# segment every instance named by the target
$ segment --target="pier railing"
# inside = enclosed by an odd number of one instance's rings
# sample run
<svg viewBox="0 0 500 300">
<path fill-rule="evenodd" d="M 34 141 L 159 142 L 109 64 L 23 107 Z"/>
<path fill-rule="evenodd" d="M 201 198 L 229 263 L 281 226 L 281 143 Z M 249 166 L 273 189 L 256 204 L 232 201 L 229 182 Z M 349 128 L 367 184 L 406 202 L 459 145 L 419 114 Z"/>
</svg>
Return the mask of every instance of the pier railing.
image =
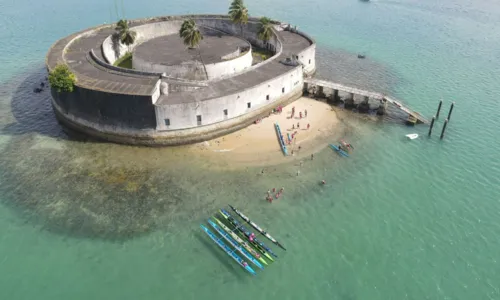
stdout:
<svg viewBox="0 0 500 300">
<path fill-rule="evenodd" d="M 305 84 L 317 86 L 330 89 L 362 96 L 377 100 L 384 101 L 393 104 L 401 110 L 413 117 L 420 123 L 426 124 L 430 122 L 419 113 L 413 110 L 399 100 L 395 99 L 394 97 L 390 97 L 380 93 L 369 91 L 354 87 L 347 86 L 342 84 L 329 81 L 312 78 L 305 78 L 304 81 Z"/>
</svg>

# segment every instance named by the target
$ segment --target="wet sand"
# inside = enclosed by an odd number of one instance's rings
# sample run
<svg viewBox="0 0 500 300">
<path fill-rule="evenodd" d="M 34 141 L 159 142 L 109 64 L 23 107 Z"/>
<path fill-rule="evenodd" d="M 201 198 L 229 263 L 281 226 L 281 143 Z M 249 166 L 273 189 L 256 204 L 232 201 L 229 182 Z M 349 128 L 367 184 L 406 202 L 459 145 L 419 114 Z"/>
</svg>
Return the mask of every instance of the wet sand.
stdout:
<svg viewBox="0 0 500 300">
<path fill-rule="evenodd" d="M 215 139 L 191 146 L 190 150 L 208 159 L 223 162 L 227 167 L 256 166 L 265 166 L 285 163 L 295 159 L 310 158 L 312 154 L 321 150 L 330 142 L 334 136 L 342 136 L 343 127 L 337 115 L 330 105 L 310 98 L 302 97 L 284 108 L 281 114 L 272 114 L 259 122 L 237 132 Z M 296 132 L 294 144 L 287 145 L 289 156 L 284 156 L 280 147 L 274 125 L 277 121 L 286 140 L 286 134 Z M 291 118 L 292 107 L 295 107 L 295 116 Z M 308 114 L 305 118 L 305 109 Z M 302 111 L 302 120 L 299 116 Z M 299 124 L 301 129 L 296 129 Z M 310 128 L 306 129 L 309 123 Z"/>
</svg>

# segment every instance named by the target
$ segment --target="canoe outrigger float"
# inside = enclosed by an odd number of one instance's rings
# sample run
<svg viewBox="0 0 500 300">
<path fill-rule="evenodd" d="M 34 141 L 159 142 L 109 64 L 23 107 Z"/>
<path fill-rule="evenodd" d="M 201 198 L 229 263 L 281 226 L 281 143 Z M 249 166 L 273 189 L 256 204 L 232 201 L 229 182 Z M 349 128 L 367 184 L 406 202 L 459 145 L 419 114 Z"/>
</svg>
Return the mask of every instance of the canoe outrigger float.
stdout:
<svg viewBox="0 0 500 300">
<path fill-rule="evenodd" d="M 237 250 L 245 257 L 249 260 L 255 265 L 261 269 L 263 269 L 263 266 L 249 253 L 225 232 L 211 220 L 209 219 L 208 221 L 211 226 L 226 240 Z"/>
<path fill-rule="evenodd" d="M 245 221 L 248 223 L 256 230 L 267 238 L 272 242 L 284 250 L 286 250 L 286 248 L 282 245 L 275 239 L 269 234 L 252 221 L 246 216 L 235 208 L 233 206 L 229 205 L 229 207 Z"/>
<path fill-rule="evenodd" d="M 261 257 L 259 253 L 244 241 L 237 235 L 225 225 L 218 219 L 218 218 L 214 217 L 213 218 L 220 227 L 225 231 L 235 240 L 249 252 L 261 262 L 267 265 L 267 262 Z"/>
<path fill-rule="evenodd" d="M 218 237 L 207 228 L 204 225 L 200 224 L 201 227 L 210 238 L 225 252 L 242 267 L 252 275 L 256 275 L 256 272 L 242 259 L 229 247 L 222 242 Z"/>
<path fill-rule="evenodd" d="M 254 236 L 253 241 L 250 240 L 250 236 L 251 232 L 249 231 L 235 219 L 225 210 L 221 208 L 220 213 L 232 226 L 236 228 L 239 233 L 243 236 L 264 255 L 273 262 L 274 260 L 269 254 L 277 258 L 278 256 L 268 247 L 263 243 L 260 241 L 255 237 Z"/>
</svg>

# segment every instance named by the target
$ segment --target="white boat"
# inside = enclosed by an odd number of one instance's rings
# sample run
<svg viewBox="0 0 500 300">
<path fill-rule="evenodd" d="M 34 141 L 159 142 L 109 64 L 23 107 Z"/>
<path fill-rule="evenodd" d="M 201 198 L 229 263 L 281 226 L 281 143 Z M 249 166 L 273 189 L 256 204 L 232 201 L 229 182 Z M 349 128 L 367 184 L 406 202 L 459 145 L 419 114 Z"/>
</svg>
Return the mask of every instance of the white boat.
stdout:
<svg viewBox="0 0 500 300">
<path fill-rule="evenodd" d="M 407 134 L 406 137 L 411 140 L 418 138 L 418 134 L 414 133 L 412 134 Z"/>
</svg>

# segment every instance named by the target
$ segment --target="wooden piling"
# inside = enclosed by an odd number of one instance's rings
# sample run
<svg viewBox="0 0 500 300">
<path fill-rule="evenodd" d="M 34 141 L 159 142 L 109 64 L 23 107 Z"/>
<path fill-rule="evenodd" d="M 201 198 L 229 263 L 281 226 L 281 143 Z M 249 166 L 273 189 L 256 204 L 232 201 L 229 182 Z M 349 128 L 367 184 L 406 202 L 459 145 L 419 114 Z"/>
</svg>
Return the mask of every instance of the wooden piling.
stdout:
<svg viewBox="0 0 500 300">
<path fill-rule="evenodd" d="M 442 102 L 444 101 L 440 100 L 437 111 L 436 115 L 436 119 L 440 118 L 439 117 L 440 111 L 442 106 Z"/>
<path fill-rule="evenodd" d="M 433 116 L 431 122 L 428 134 L 428 136 L 431 136 L 434 123 L 436 118 L 434 117 L 436 116 Z"/>
<path fill-rule="evenodd" d="M 454 107 L 454 103 L 456 102 L 452 102 L 452 104 L 451 104 L 447 119 L 449 121 Z"/>
<path fill-rule="evenodd" d="M 446 128 L 447 127 L 448 119 L 445 119 L 442 131 L 440 137 L 440 139 L 443 139 Z"/>
</svg>

